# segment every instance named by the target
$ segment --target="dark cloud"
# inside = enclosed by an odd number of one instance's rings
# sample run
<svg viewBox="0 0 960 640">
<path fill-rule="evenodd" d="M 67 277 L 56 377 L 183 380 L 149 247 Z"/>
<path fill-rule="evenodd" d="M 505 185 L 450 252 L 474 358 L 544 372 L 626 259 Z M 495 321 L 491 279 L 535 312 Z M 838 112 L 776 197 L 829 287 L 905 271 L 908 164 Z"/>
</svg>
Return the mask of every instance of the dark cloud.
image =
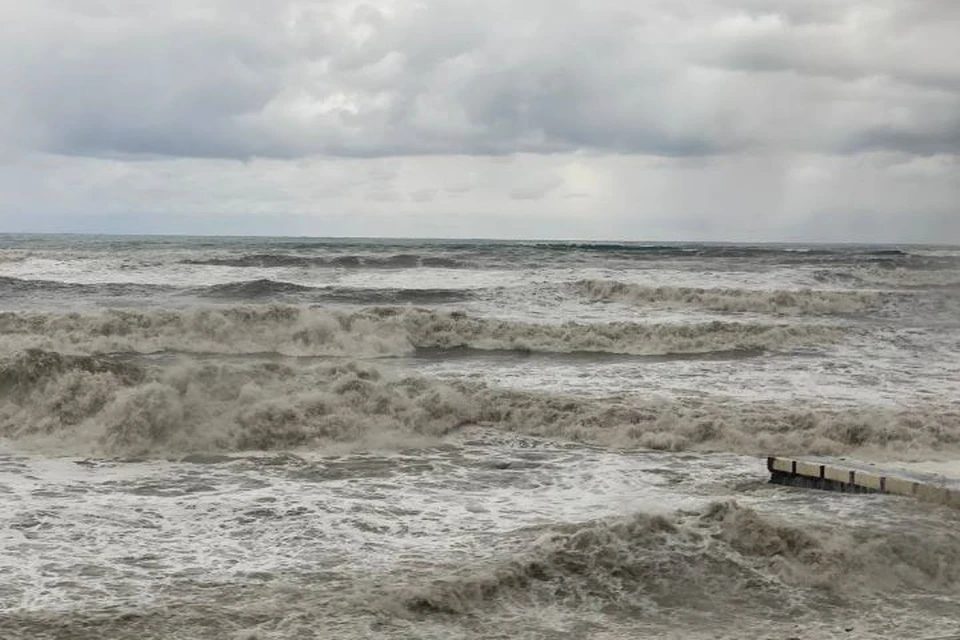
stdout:
<svg viewBox="0 0 960 640">
<path fill-rule="evenodd" d="M 929 126 L 923 129 L 891 126 L 864 129 L 850 139 L 846 150 L 853 152 L 880 150 L 893 148 L 916 155 L 956 154 L 960 149 L 960 113 L 958 113 L 952 122 L 937 126 Z"/>
</svg>

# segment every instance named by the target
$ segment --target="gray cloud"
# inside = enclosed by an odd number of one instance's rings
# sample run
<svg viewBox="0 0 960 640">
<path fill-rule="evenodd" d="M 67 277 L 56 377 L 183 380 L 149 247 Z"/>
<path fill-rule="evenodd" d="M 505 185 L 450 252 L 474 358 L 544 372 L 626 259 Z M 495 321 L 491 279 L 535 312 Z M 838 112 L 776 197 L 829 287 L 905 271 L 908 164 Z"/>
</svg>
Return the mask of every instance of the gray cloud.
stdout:
<svg viewBox="0 0 960 640">
<path fill-rule="evenodd" d="M 920 2 L 887 1 L 872 3 L 841 1 L 831 3 L 831 14 L 816 5 L 819 20 L 815 22 L 799 21 L 789 12 L 754 13 L 730 20 L 727 27 L 708 34 L 702 62 L 720 67 L 761 72 L 789 72 L 794 74 L 832 77 L 848 81 L 882 79 L 898 84 L 911 84 L 954 92 L 960 89 L 960 66 L 956 61 L 960 48 L 953 36 L 960 25 L 960 11 L 956 2 L 935 0 Z"/>
<path fill-rule="evenodd" d="M 18 148 L 76 155 L 222 158 L 340 156 L 361 158 L 426 154 L 564 153 L 579 150 L 683 157 L 733 154 L 757 149 L 830 153 L 889 150 L 919 154 L 960 153 L 960 15 L 953 0 L 810 1 L 708 0 L 638 3 L 627 0 L 531 0 L 527 2 L 447 0 L 378 3 L 221 0 L 187 2 L 6 0 L 2 11 L 23 27 L 0 45 L 0 86 L 8 103 L 0 108 L 0 125 Z"/>
</svg>

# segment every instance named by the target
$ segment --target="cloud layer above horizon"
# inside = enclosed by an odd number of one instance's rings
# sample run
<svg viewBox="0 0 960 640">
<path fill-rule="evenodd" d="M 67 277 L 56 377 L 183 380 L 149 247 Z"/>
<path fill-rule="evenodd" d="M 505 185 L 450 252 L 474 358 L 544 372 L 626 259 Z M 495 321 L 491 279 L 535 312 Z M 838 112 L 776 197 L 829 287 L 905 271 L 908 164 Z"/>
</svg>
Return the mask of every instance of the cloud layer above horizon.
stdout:
<svg viewBox="0 0 960 640">
<path fill-rule="evenodd" d="M 106 0 L 0 0 L 0 17 L 10 28 L 0 47 L 0 231 L 54 231 L 602 238 L 960 242 L 960 7 L 956 0 L 650 0 L 402 1 Z"/>
</svg>

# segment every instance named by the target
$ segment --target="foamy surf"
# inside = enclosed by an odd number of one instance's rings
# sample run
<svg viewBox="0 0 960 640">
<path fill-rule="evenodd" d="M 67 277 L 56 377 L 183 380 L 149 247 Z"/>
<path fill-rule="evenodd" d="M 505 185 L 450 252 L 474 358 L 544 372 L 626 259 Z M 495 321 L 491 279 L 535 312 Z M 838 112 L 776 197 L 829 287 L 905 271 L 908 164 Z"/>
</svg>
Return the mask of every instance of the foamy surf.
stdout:
<svg viewBox="0 0 960 640">
<path fill-rule="evenodd" d="M 458 445 L 393 455 L 242 457 L 217 461 L 167 464 L 52 461 L 21 456 L 0 458 L 0 476 L 15 496 L 36 496 L 10 513 L 6 549 L 44 551 L 46 565 L 8 564 L 5 594 L 33 606 L 3 611 L 0 626 L 6 637 L 19 639 L 67 633 L 77 637 L 172 637 L 202 633 L 273 639 L 306 634 L 444 637 L 453 634 L 479 638 L 512 633 L 522 621 L 525 633 L 576 635 L 595 627 L 608 632 L 700 634 L 707 622 L 728 637 L 750 637 L 758 629 L 802 628 L 828 634 L 855 632 L 858 637 L 948 629 L 955 619 L 958 584 L 955 559 L 960 543 L 954 530 L 937 528 L 934 514 L 917 503 L 894 504 L 820 493 L 813 504 L 754 481 L 750 459 L 618 453 L 544 442 L 488 438 L 479 433 Z M 123 539 L 122 552 L 103 554 L 102 541 Z M 85 575 L 84 582 L 56 579 L 60 573 Z M 700 475 L 688 474 L 691 463 L 703 467 Z M 163 582 L 142 579 L 164 574 Z"/>
</svg>

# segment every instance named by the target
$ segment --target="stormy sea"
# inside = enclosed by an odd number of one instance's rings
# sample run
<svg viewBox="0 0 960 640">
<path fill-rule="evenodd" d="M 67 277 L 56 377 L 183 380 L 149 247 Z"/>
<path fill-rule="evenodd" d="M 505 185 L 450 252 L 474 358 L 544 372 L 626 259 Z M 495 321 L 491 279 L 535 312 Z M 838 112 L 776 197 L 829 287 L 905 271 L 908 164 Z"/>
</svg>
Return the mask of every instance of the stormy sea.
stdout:
<svg viewBox="0 0 960 640">
<path fill-rule="evenodd" d="M 895 496 L 830 493 L 770 485 L 764 455 L 823 455 L 951 473 L 960 454 L 960 249 L 950 247 L 450 241 L 3 235 L 0 245 L 0 635 L 5 639 L 567 638 L 932 638 L 960 632 L 960 511 Z"/>
</svg>

